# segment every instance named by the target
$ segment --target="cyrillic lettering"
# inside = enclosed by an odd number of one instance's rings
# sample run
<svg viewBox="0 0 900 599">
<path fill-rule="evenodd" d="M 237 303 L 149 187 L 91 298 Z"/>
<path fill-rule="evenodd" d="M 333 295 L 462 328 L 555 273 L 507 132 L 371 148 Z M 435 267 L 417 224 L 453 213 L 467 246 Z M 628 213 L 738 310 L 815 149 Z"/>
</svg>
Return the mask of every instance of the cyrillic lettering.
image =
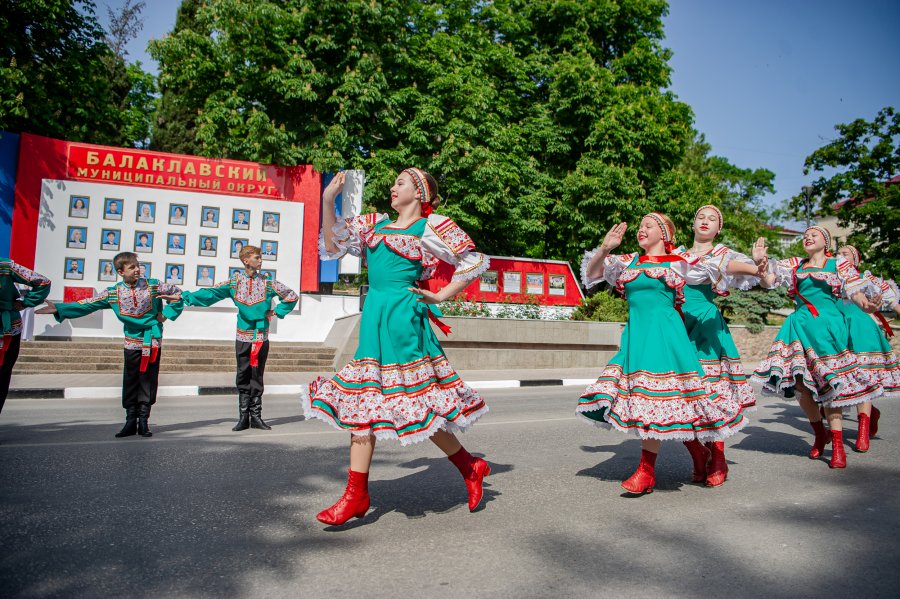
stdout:
<svg viewBox="0 0 900 599">
<path fill-rule="evenodd" d="M 200 164 L 200 175 L 203 176 L 208 176 L 211 174 L 212 168 L 210 164 L 209 164 L 204 163 Z"/>
<path fill-rule="evenodd" d="M 228 167 L 228 178 L 233 179 L 237 179 L 240 175 L 240 167 Z"/>
<path fill-rule="evenodd" d="M 107 153 L 103 161 L 103 166 L 115 166 L 115 158 L 112 153 Z"/>
<path fill-rule="evenodd" d="M 87 177 L 88 175 L 88 169 L 85 167 L 81 167 L 77 168 L 77 176 L 82 177 Z"/>
<path fill-rule="evenodd" d="M 140 157 L 135 168 L 138 170 L 149 170 L 149 165 L 146 157 Z"/>
<path fill-rule="evenodd" d="M 111 171 L 104 169 L 101 173 L 101 179 L 102 179 L 106 180 L 111 178 Z"/>
<path fill-rule="evenodd" d="M 200 180 L 199 183 L 199 188 L 202 189 L 209 189 L 210 185 L 210 182 L 205 180 Z"/>
<path fill-rule="evenodd" d="M 165 159 L 153 159 L 151 168 L 155 171 L 163 172 L 165 165 Z"/>
<path fill-rule="evenodd" d="M 195 166 L 193 162 L 188 162 L 185 166 L 184 170 L 184 174 L 196 174 L 196 170 Z"/>
<path fill-rule="evenodd" d="M 123 155 L 120 160 L 119 168 L 133 168 L 134 159 L 132 155 Z"/>
<path fill-rule="evenodd" d="M 172 172 L 179 173 L 181 172 L 181 160 L 169 160 L 169 167 L 167 172 L 172 173 Z"/>
<path fill-rule="evenodd" d="M 98 152 L 94 151 L 87 151 L 87 164 L 92 165 L 99 164 L 100 161 Z"/>
</svg>

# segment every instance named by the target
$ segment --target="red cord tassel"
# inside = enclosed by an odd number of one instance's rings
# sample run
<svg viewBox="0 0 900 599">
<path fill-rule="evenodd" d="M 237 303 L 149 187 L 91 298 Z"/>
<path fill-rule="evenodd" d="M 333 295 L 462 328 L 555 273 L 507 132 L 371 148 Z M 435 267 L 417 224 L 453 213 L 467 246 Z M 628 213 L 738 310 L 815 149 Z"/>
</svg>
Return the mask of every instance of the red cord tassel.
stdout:
<svg viewBox="0 0 900 599">
<path fill-rule="evenodd" d="M 250 356 L 250 364 L 251 368 L 258 368 L 259 362 L 259 355 L 263 341 L 253 341 Z"/>
</svg>

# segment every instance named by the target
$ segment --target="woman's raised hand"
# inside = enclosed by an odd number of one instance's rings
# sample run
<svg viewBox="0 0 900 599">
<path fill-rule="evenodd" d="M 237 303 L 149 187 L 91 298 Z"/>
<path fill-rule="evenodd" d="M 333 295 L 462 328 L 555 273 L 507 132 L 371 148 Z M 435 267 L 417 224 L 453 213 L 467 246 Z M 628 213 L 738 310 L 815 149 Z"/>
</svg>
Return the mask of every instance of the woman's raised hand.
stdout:
<svg viewBox="0 0 900 599">
<path fill-rule="evenodd" d="M 767 261 L 768 257 L 767 254 L 766 239 L 760 236 L 753 245 L 752 248 L 752 258 L 757 265 L 760 265 Z"/>
<path fill-rule="evenodd" d="M 622 242 L 628 225 L 624 222 L 620 222 L 619 224 L 613 226 L 606 235 L 602 244 L 602 248 L 606 250 L 607 252 L 616 249 Z"/>
<path fill-rule="evenodd" d="M 339 171 L 331 180 L 323 192 L 323 199 L 329 202 L 333 202 L 343 189 L 346 177 L 345 171 Z"/>
</svg>

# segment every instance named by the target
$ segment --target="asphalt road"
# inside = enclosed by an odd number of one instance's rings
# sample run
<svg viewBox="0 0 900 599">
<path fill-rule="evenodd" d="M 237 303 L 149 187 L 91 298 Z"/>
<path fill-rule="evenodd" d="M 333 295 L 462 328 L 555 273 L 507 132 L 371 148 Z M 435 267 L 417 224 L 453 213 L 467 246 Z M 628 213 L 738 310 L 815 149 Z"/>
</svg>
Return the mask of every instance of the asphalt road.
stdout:
<svg viewBox="0 0 900 599">
<path fill-rule="evenodd" d="M 379 442 L 370 484 L 373 507 L 367 516 L 343 527 L 324 527 L 313 516 L 340 496 L 346 479 L 348 437 L 319 422 L 303 422 L 294 399 L 268 397 L 263 414 L 275 430 L 232 433 L 236 400 L 219 396 L 161 400 L 151 417 L 154 438 L 113 439 L 123 413 L 115 400 L 8 400 L 0 420 L 0 597 L 489 597 L 882 597 L 897 597 L 900 544 L 900 408 L 884 401 L 880 435 L 867 455 L 852 452 L 856 414 L 848 417 L 848 469 L 838 472 L 805 457 L 812 436 L 797 406 L 767 397 L 749 426 L 728 443 L 729 481 L 717 490 L 691 484 L 689 454 L 680 443 L 665 443 L 657 464 L 657 492 L 638 498 L 623 497 L 619 482 L 635 470 L 640 442 L 617 432 L 598 430 L 575 419 L 573 410 L 580 387 L 548 387 L 484 391 L 492 412 L 461 439 L 471 452 L 485 455 L 494 469 L 486 484 L 486 502 L 476 514 L 467 512 L 464 484 L 453 466 L 428 442 L 405 448 L 391 442 Z"/>
</svg>

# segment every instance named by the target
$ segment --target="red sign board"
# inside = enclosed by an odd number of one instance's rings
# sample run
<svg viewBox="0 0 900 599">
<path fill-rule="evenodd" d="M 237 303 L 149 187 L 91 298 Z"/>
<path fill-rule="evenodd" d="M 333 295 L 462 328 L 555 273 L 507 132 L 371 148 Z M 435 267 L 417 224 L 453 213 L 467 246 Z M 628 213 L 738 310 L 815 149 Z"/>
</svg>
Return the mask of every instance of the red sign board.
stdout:
<svg viewBox="0 0 900 599">
<path fill-rule="evenodd" d="M 581 289 L 568 262 L 560 261 L 494 256 L 490 256 L 490 267 L 476 280 L 471 282 L 462 293 L 468 300 L 494 303 L 521 303 L 535 301 L 540 305 L 557 306 L 577 306 L 584 297 Z M 441 261 L 433 278 L 435 290 L 441 288 L 451 280 L 453 273 L 453 267 Z"/>
</svg>

